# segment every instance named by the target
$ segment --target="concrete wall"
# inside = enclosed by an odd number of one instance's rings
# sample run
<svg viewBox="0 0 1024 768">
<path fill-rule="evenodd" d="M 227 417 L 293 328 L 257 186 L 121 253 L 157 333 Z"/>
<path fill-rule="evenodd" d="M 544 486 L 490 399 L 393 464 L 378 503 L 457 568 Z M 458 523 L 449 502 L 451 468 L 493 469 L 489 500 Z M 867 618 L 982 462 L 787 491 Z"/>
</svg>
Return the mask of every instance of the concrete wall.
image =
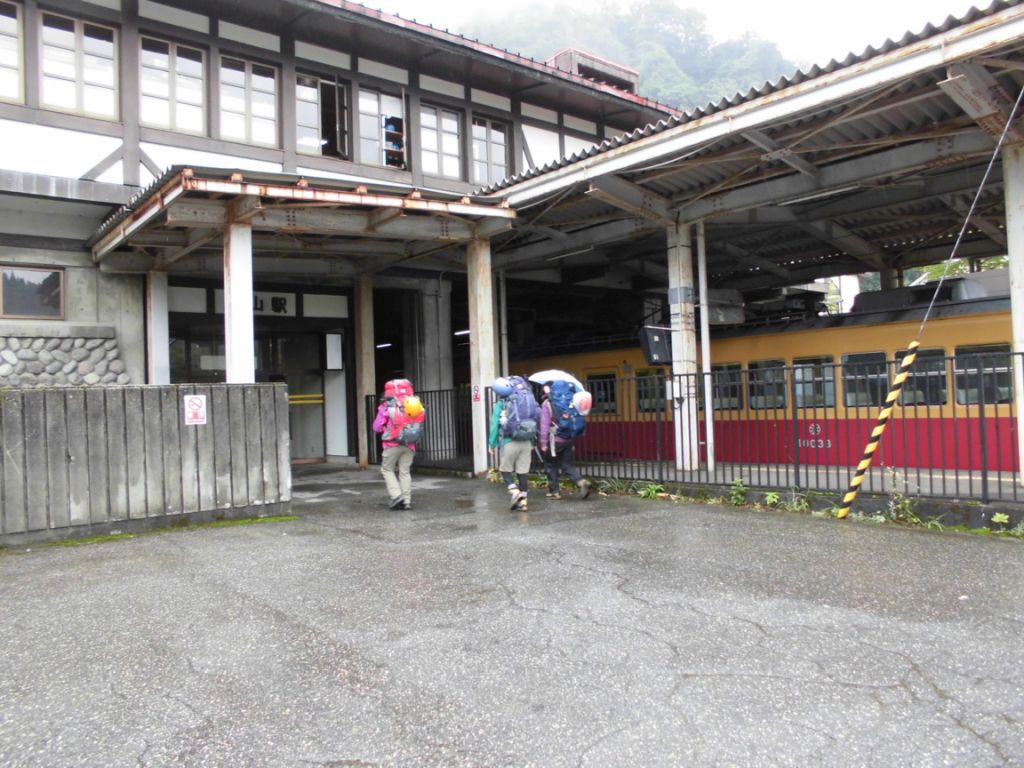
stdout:
<svg viewBox="0 0 1024 768">
<path fill-rule="evenodd" d="M 15 355 L 23 347 L 31 348 L 38 338 L 45 339 L 38 346 L 51 351 L 59 344 L 50 344 L 51 339 L 82 339 L 84 344 L 102 338 L 106 353 L 116 348 L 117 376 L 101 383 L 145 383 L 144 297 L 143 278 L 137 275 L 117 275 L 100 273 L 88 252 L 53 250 L 0 246 L 0 264 L 63 268 L 65 276 L 65 320 L 0 320 L 0 338 L 7 341 L 5 348 L 13 346 Z M 83 384 L 82 380 L 40 379 L 35 375 L 26 377 L 24 365 L 19 370 L 0 373 L 0 386 L 31 386 L 61 384 Z M 44 371 L 51 361 L 45 360 Z M 83 376 L 92 371 L 77 374 Z"/>
<path fill-rule="evenodd" d="M 160 525 L 176 519 L 275 514 L 288 507 L 291 497 L 287 391 L 284 384 L 188 386 L 148 387 L 76 387 L 28 390 L 0 389 L 0 544 L 15 544 L 56 537 Z M 206 425 L 185 425 L 186 395 L 206 395 Z"/>
</svg>

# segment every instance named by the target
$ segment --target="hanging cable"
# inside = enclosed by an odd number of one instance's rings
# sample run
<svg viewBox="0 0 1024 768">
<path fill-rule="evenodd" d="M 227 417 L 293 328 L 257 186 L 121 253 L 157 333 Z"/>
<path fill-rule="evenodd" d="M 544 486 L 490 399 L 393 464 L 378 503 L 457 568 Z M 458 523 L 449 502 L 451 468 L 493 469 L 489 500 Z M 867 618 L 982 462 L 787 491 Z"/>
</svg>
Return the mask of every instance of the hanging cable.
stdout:
<svg viewBox="0 0 1024 768">
<path fill-rule="evenodd" d="M 962 241 L 993 167 L 1024 96 L 1024 88 L 1022 88 L 1010 113 L 964 221 L 923 318 L 916 337 L 909 345 L 883 405 L 859 463 L 852 478 L 837 515 L 838 520 L 848 516 L 866 473 L 872 462 L 894 408 L 915 360 L 920 341 L 945 279 Z"/>
</svg>

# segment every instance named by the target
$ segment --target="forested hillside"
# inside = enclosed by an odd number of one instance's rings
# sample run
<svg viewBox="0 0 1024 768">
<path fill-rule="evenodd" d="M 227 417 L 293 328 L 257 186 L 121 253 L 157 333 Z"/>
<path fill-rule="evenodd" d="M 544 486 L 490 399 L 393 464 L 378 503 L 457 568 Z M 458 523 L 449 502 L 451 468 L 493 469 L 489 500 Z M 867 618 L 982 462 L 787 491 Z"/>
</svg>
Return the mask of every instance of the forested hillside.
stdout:
<svg viewBox="0 0 1024 768">
<path fill-rule="evenodd" d="M 506 12 L 493 5 L 471 18 L 462 31 L 469 36 L 542 61 L 566 47 L 579 48 L 640 71 L 642 95 L 688 110 L 796 72 L 798 66 L 783 57 L 775 44 L 749 35 L 716 43 L 707 32 L 703 13 L 682 8 L 672 0 L 639 0 L 628 6 L 605 2 L 571 6 L 533 0 L 522 5 L 508 6 Z"/>
</svg>

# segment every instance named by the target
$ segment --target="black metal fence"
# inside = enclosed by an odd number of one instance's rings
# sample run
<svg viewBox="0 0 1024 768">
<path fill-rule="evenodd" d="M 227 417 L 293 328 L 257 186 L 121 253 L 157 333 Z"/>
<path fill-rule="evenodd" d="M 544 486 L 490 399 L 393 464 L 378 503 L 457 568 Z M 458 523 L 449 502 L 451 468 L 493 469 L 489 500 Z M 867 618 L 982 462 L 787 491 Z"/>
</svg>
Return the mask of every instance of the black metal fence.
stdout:
<svg viewBox="0 0 1024 768">
<path fill-rule="evenodd" d="M 657 376 L 595 379 L 586 383 L 595 398 L 586 433 L 577 443 L 577 459 L 594 476 L 667 482 L 726 485 L 739 480 L 752 487 L 844 491 L 873 431 L 900 362 L 883 359 L 840 363 L 809 361 L 798 366 L 721 367 L 711 373 L 689 377 Z M 1013 401 L 1012 365 L 1021 365 L 1021 356 L 998 353 L 951 357 L 921 355 L 911 372 L 891 414 L 862 490 L 883 493 L 894 490 L 913 495 L 982 500 L 1018 500 L 1021 496 L 1016 417 Z M 712 419 L 705 412 L 705 386 L 711 386 Z"/>
<path fill-rule="evenodd" d="M 808 360 L 799 365 L 718 366 L 709 374 L 686 376 L 601 377 L 585 381 L 594 401 L 585 433 L 576 444 L 577 461 L 591 477 L 695 485 L 728 485 L 738 480 L 750 487 L 844 492 L 868 442 L 899 366 L 899 360 L 865 359 L 850 355 L 842 363 Z M 893 410 L 861 490 L 990 502 L 1022 500 L 1016 416 L 1013 400 L 1013 365 L 1022 366 L 1022 356 L 1002 352 L 951 357 L 920 354 Z M 417 454 L 417 465 L 468 470 L 472 468 L 471 394 L 468 388 L 421 393 L 428 413 L 427 429 Z M 379 439 L 371 439 L 371 461 L 379 461 Z M 711 387 L 711 420 L 705 410 L 705 386 Z M 370 397 L 366 404 L 371 422 L 378 402 Z"/>
<path fill-rule="evenodd" d="M 426 416 L 422 438 L 416 447 L 416 465 L 472 472 L 473 462 L 471 397 L 468 385 L 452 389 L 416 392 L 424 406 Z M 365 405 L 367 412 L 369 456 L 370 463 L 380 463 L 380 437 L 371 430 L 380 400 L 376 396 L 366 397 Z"/>
</svg>

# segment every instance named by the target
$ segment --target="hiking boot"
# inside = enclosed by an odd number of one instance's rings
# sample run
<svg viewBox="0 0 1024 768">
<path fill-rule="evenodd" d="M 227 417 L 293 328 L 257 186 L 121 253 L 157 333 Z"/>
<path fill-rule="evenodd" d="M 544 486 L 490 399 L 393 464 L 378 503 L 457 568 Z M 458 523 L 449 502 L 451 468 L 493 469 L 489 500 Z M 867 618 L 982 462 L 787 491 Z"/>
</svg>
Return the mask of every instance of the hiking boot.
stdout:
<svg viewBox="0 0 1024 768">
<path fill-rule="evenodd" d="M 586 479 L 582 479 L 578 485 L 581 499 L 586 499 L 590 494 L 592 489 L 592 485 L 590 481 Z"/>
<path fill-rule="evenodd" d="M 401 497 L 396 497 L 398 498 L 391 499 L 389 503 L 389 509 L 396 510 L 403 507 L 405 502 Z"/>
<path fill-rule="evenodd" d="M 527 496 L 526 492 L 517 490 L 511 494 L 511 500 L 509 509 L 515 510 L 521 502 L 525 502 Z"/>
</svg>

